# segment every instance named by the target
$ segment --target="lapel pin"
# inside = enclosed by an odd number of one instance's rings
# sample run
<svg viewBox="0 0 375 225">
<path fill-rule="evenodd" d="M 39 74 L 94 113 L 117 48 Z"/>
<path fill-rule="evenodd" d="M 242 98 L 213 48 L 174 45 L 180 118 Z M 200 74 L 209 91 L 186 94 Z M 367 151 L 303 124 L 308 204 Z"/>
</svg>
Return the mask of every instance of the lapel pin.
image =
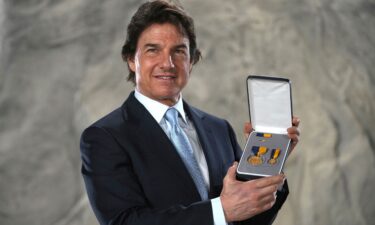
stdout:
<svg viewBox="0 0 375 225">
<path fill-rule="evenodd" d="M 256 136 L 258 137 L 271 138 L 272 136 L 272 134 L 268 133 L 257 133 Z"/>
</svg>

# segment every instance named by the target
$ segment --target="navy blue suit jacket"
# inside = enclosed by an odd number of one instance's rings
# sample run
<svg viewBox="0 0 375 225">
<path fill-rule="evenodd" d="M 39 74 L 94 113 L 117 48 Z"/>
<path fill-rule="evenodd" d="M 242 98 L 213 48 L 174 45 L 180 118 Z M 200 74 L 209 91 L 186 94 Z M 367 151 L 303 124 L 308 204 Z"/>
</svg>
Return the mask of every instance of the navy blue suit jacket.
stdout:
<svg viewBox="0 0 375 225">
<path fill-rule="evenodd" d="M 192 179 L 174 147 L 160 126 L 132 93 L 123 105 L 89 127 L 83 133 L 81 139 L 82 172 L 90 202 L 96 216 L 101 224 L 154 225 L 214 225 L 210 200 L 202 201 Z M 242 153 L 231 127 L 226 121 L 212 116 L 184 103 L 184 109 L 196 128 L 207 162 L 210 180 L 209 198 L 219 197 L 223 184 L 223 179 L 228 169 L 235 160 L 239 161 Z M 277 201 L 273 208 L 266 212 L 238 224 L 271 224 L 288 193 L 287 188 L 282 192 L 278 193 Z"/>
</svg>

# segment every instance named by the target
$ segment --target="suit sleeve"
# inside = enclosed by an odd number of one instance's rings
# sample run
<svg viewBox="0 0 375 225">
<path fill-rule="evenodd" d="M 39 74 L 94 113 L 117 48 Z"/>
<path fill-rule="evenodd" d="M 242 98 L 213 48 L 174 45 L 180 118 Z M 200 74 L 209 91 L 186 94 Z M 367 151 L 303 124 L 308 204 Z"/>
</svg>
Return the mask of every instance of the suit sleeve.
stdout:
<svg viewBox="0 0 375 225">
<path fill-rule="evenodd" d="M 210 201 L 204 201 L 193 203 L 189 205 L 174 205 L 167 208 L 156 208 L 152 207 L 146 198 L 132 166 L 132 161 L 113 136 L 103 128 L 95 127 L 90 127 L 83 132 L 80 143 L 82 162 L 82 173 L 84 180 L 90 203 L 97 218 L 101 225 L 108 224 L 115 225 L 173 225 L 177 224 L 182 225 L 213 225 L 212 212 Z"/>
<path fill-rule="evenodd" d="M 277 191 L 277 196 L 276 201 L 273 207 L 270 209 L 247 220 L 234 223 L 237 225 L 256 225 L 260 224 L 265 225 L 272 224 L 276 217 L 278 212 L 282 206 L 286 199 L 289 193 L 289 191 L 287 181 L 285 181 L 283 188 L 279 191 Z M 233 147 L 236 160 L 237 161 L 239 161 L 242 154 L 242 151 L 239 146 L 233 130 L 229 123 L 227 123 Z"/>
</svg>

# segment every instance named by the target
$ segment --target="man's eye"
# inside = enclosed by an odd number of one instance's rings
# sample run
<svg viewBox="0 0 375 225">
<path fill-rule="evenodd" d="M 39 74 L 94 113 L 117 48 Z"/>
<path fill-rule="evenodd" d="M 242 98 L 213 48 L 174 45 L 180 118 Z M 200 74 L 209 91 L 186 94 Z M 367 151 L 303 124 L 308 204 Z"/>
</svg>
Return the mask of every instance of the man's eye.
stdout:
<svg viewBox="0 0 375 225">
<path fill-rule="evenodd" d="M 157 49 L 153 48 L 149 48 L 151 49 L 147 49 L 146 51 L 152 53 L 157 51 Z"/>
<path fill-rule="evenodd" d="M 186 54 L 186 50 L 184 49 L 176 49 L 175 53 L 180 54 Z"/>
</svg>

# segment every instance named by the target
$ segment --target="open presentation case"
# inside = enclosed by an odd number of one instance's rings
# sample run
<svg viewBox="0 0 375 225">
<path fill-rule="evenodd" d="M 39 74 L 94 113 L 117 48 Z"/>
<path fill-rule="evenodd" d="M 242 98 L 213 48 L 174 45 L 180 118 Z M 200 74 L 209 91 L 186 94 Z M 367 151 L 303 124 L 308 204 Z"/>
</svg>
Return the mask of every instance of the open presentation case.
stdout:
<svg viewBox="0 0 375 225">
<path fill-rule="evenodd" d="M 262 177 L 276 175 L 282 171 L 289 149 L 291 140 L 288 138 L 287 129 L 292 126 L 292 106 L 291 83 L 289 79 L 277 77 L 259 76 L 248 76 L 247 81 L 248 101 L 249 105 L 250 119 L 253 129 L 249 136 L 237 169 L 237 178 L 241 180 L 247 180 Z"/>
</svg>

